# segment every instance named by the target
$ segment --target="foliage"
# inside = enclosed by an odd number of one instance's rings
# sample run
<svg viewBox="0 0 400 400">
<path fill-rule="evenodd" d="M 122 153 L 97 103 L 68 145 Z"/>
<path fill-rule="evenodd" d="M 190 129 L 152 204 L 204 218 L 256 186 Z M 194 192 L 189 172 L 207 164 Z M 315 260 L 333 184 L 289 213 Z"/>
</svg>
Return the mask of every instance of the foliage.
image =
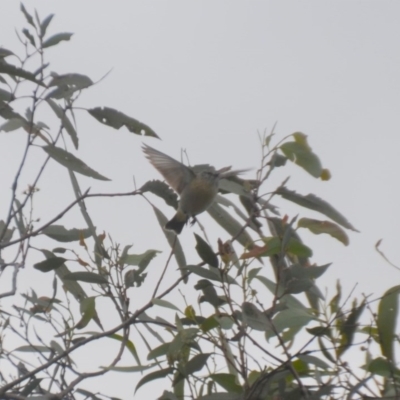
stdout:
<svg viewBox="0 0 400 400">
<path fill-rule="evenodd" d="M 317 280 L 330 266 L 312 264 L 312 248 L 303 242 L 300 233 L 305 229 L 314 234 L 326 234 L 346 245 L 350 244 L 346 230 L 356 230 L 349 221 L 327 202 L 313 194 L 299 194 L 287 187 L 287 180 L 267 196 L 264 191 L 271 174 L 293 162 L 313 177 L 328 181 L 330 174 L 308 143 L 306 135 L 296 132 L 275 143 L 274 132 L 262 138 L 262 159 L 254 180 L 233 179 L 220 182 L 221 193 L 207 212 L 226 233 L 217 243 L 208 240 L 205 232 L 195 236 L 198 264 L 188 266 L 185 255 L 193 250 L 184 248 L 176 234 L 162 230 L 172 251 L 154 288 L 147 279 L 147 268 L 158 263 L 158 250 L 150 249 L 141 254 L 130 253 L 131 246 L 117 244 L 96 228 L 85 202 L 89 197 L 146 196 L 162 229 L 167 219 L 151 201 L 152 196 L 161 197 L 169 207 L 176 207 L 177 198 L 163 182 L 149 181 L 140 189 L 126 193 L 92 194 L 82 190 L 78 180 L 80 175 L 106 182 L 108 178 L 90 167 L 76 155 L 79 145 L 76 104 L 82 92 L 95 84 L 89 77 L 76 73 L 62 74 L 48 73 L 49 65 L 45 60 L 48 47 L 63 45 L 73 37 L 71 33 L 47 34 L 53 14 L 41 20 L 36 12 L 32 15 L 21 5 L 27 24 L 19 38 L 26 52 L 22 58 L 9 49 L 0 48 L 0 132 L 26 131 L 26 146 L 11 189 L 9 208 L 3 208 L 0 224 L 0 266 L 2 275 L 10 271 L 11 291 L 0 293 L 1 299 L 13 298 L 13 306 L 1 308 L 1 378 L 0 399 L 42 399 L 103 398 L 114 394 L 86 390 L 87 381 L 100 376 L 107 378 L 112 372 L 138 374 L 136 392 L 155 380 L 163 379 L 170 388 L 157 398 L 170 400 L 188 398 L 210 400 L 399 398 L 399 371 L 396 365 L 396 328 L 399 286 L 389 289 L 379 302 L 376 315 L 367 297 L 360 301 L 344 298 L 338 282 L 334 298 L 326 299 L 317 285 Z M 75 200 L 42 225 L 33 217 L 33 202 L 44 170 L 51 167 L 50 160 L 67 168 Z M 108 107 L 91 107 L 83 111 L 101 123 L 116 129 L 125 128 L 138 135 L 159 137 L 149 126 L 121 112 Z M 17 287 L 25 266 L 30 262 L 32 251 L 42 259 L 33 265 L 38 274 L 52 274 L 52 297 L 39 295 L 33 281 L 30 293 L 21 293 Z M 91 372 L 82 369 L 78 351 L 93 343 L 101 348 L 110 339 L 119 344 L 112 359 Z M 43 159 L 31 184 L 22 197 L 17 194 L 21 173 L 26 167 L 27 158 L 34 147 L 42 147 Z M 282 216 L 272 202 L 277 196 L 299 205 L 301 212 L 316 211 L 322 219 Z M 86 228 L 67 229 L 60 224 L 66 213 L 78 206 Z M 170 272 L 175 261 L 180 270 L 172 284 L 160 291 L 168 267 Z M 39 111 L 47 107 L 57 119 L 57 128 L 38 119 Z M 365 359 L 364 366 L 352 365 L 353 346 L 361 344 Z M 111 319 L 98 308 L 99 301 L 110 303 L 114 310 Z M 149 299 L 138 298 L 134 293 L 143 285 L 147 285 Z M 48 248 L 39 250 L 35 245 L 36 239 L 48 237 Z M 17 337 L 23 344 L 11 350 L 7 344 L 10 337 Z M 22 98 L 30 98 L 30 104 L 23 116 L 19 111 Z M 130 354 L 135 364 L 121 365 L 124 353 Z M 178 290 L 185 295 L 185 303 L 176 301 Z M 359 324 L 367 311 L 370 323 Z M 236 195 L 239 202 L 228 200 L 227 193 Z M 51 239 L 64 246 L 51 249 Z M 82 331 L 89 326 L 97 331 Z"/>
</svg>

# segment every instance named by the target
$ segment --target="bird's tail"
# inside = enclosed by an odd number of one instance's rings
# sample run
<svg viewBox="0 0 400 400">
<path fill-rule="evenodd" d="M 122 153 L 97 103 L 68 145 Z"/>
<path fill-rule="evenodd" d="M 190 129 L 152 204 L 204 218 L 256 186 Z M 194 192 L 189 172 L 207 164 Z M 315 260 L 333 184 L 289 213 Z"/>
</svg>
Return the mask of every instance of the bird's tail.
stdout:
<svg viewBox="0 0 400 400">
<path fill-rule="evenodd" d="M 188 220 L 188 216 L 179 210 L 172 219 L 166 223 L 165 228 L 165 229 L 174 231 L 176 234 L 180 234 L 184 226 L 187 222 Z"/>
</svg>

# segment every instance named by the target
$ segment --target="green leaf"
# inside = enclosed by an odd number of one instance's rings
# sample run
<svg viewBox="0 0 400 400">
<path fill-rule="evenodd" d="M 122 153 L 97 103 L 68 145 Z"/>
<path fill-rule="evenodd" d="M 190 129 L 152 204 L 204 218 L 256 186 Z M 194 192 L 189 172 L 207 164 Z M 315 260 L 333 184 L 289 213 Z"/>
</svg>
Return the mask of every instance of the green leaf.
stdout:
<svg viewBox="0 0 400 400">
<path fill-rule="evenodd" d="M 217 257 L 214 252 L 209 245 L 205 240 L 195 233 L 194 234 L 196 241 L 196 250 L 198 254 L 203 261 L 204 262 L 215 268 L 218 268 L 219 263 Z"/>
<path fill-rule="evenodd" d="M 23 345 L 25 346 L 21 346 L 15 349 L 14 350 L 14 351 L 27 352 L 38 352 L 42 353 L 44 352 L 48 352 L 52 351 L 51 349 L 45 346 L 37 345 L 38 346 Z"/>
<path fill-rule="evenodd" d="M 40 35 L 42 39 L 45 35 L 48 27 L 51 21 L 54 16 L 54 14 L 50 14 L 43 20 L 40 26 Z"/>
<path fill-rule="evenodd" d="M 121 112 L 111 108 L 105 107 L 97 107 L 92 109 L 87 110 L 89 113 L 91 115 L 100 122 L 104 124 L 112 127 L 116 129 L 119 129 L 124 126 L 131 132 L 140 135 L 154 137 L 159 138 L 157 134 L 148 126 L 133 118 L 126 115 Z"/>
<path fill-rule="evenodd" d="M 226 303 L 226 301 L 222 300 L 218 295 L 215 288 L 210 281 L 206 280 L 207 279 L 202 279 L 195 285 L 195 289 L 197 290 L 201 290 L 203 292 L 203 296 L 200 301 L 203 302 L 205 301 L 211 304 L 215 307 L 217 308 L 222 305 Z"/>
<path fill-rule="evenodd" d="M 152 301 L 153 304 L 156 305 L 163 307 L 168 308 L 175 310 L 179 312 L 180 310 L 173 304 L 172 303 L 165 300 L 161 299 L 154 298 Z"/>
<path fill-rule="evenodd" d="M 155 364 L 149 364 L 151 365 L 143 366 L 136 366 L 116 367 L 112 367 L 106 366 L 108 367 L 102 367 L 103 369 L 117 372 L 128 373 L 142 372 L 155 366 L 153 365 Z M 109 398 L 112 399 L 114 398 Z"/>
<path fill-rule="evenodd" d="M 200 353 L 202 354 L 198 354 L 188 361 L 184 368 L 185 376 L 187 376 L 191 375 L 195 372 L 200 371 L 206 364 L 208 359 L 211 354 L 207 353 Z"/>
<path fill-rule="evenodd" d="M 0 73 L 4 73 L 9 75 L 13 77 L 20 77 L 33 82 L 41 86 L 45 87 L 44 83 L 36 79 L 35 75 L 30 72 L 26 71 L 11 64 L 6 63 L 4 60 L 0 63 Z"/>
<path fill-rule="evenodd" d="M 51 257 L 41 262 L 34 264 L 34 268 L 42 272 L 48 272 L 58 268 L 63 265 L 66 260 L 65 258 L 59 257 Z"/>
<path fill-rule="evenodd" d="M 81 319 L 76 326 L 78 330 L 79 329 L 82 329 L 87 326 L 90 321 L 97 315 L 95 307 L 95 297 L 89 297 L 84 299 L 83 299 L 80 304 L 80 310 L 82 315 Z"/>
<path fill-rule="evenodd" d="M 272 326 L 270 321 L 268 317 L 253 304 L 245 301 L 242 305 L 242 312 L 243 322 L 247 324 L 251 328 L 258 331 L 263 331 L 272 330 Z"/>
<path fill-rule="evenodd" d="M 42 233 L 51 238 L 57 241 L 62 242 L 67 242 L 78 241 L 83 238 L 85 239 L 91 236 L 91 233 L 89 229 L 77 229 L 75 228 L 71 229 L 67 229 L 61 225 L 51 225 L 42 230 Z"/>
<path fill-rule="evenodd" d="M 66 114 L 66 111 L 62 109 L 59 105 L 52 100 L 50 99 L 46 99 L 46 101 L 52 109 L 53 111 L 61 121 L 62 125 L 66 130 L 70 137 L 76 149 L 78 148 L 78 142 L 79 142 L 76 130 L 68 118 Z"/>
<path fill-rule="evenodd" d="M 93 82 L 90 78 L 85 75 L 74 73 L 69 74 L 59 75 L 54 76 L 52 80 L 48 86 L 50 87 L 57 86 L 54 90 L 47 94 L 45 98 L 53 98 L 58 99 L 71 98 L 73 94 L 77 91 L 82 90 L 91 86 Z"/>
<path fill-rule="evenodd" d="M 64 279 L 69 280 L 77 281 L 81 281 L 89 283 L 102 284 L 107 284 L 108 282 L 107 278 L 105 276 L 90 272 L 83 271 L 81 272 L 75 272 L 69 273 L 64 275 Z"/>
<path fill-rule="evenodd" d="M 246 230 L 243 230 L 243 226 L 218 204 L 215 202 L 206 210 L 216 222 L 232 236 L 236 238 L 241 245 L 247 247 L 251 245 L 253 241 L 251 237 Z"/>
<path fill-rule="evenodd" d="M 135 392 L 142 386 L 147 383 L 157 379 L 163 378 L 174 373 L 174 369 L 172 368 L 165 368 L 167 369 L 162 369 L 149 374 L 145 376 L 140 380 L 135 389 Z"/>
<path fill-rule="evenodd" d="M 317 234 L 328 234 L 341 242 L 347 246 L 349 243 L 349 239 L 345 231 L 336 224 L 332 222 L 328 221 L 324 221 L 307 218 L 301 218 L 298 222 L 298 228 L 302 228 L 301 227 L 309 229 L 312 233 Z"/>
<path fill-rule="evenodd" d="M 273 323 L 278 333 L 279 333 L 286 329 L 295 328 L 300 328 L 306 325 L 311 321 L 316 319 L 311 312 L 304 308 L 288 308 L 290 309 L 283 310 L 276 315 L 273 319 Z"/>
<path fill-rule="evenodd" d="M 128 265 L 139 266 L 139 272 L 143 272 L 147 267 L 151 261 L 160 251 L 156 250 L 147 250 L 147 251 L 141 254 L 129 254 L 126 252 L 122 255 L 120 259 L 120 263 L 121 265 L 125 264 Z"/>
<path fill-rule="evenodd" d="M 308 332 L 312 335 L 317 337 L 321 337 L 325 336 L 329 337 L 331 331 L 329 327 L 325 326 L 315 326 L 317 327 L 310 328 L 306 328 L 307 332 Z"/>
<path fill-rule="evenodd" d="M 11 51 L 2 47 L 0 49 L 0 57 L 1 59 L 9 56 L 13 55 L 15 54 Z"/>
<path fill-rule="evenodd" d="M 335 364 L 336 364 L 336 360 L 333 357 L 329 352 L 324 344 L 322 339 L 320 338 L 322 337 L 318 337 L 318 343 L 320 347 L 322 353 L 325 357 L 326 358 L 331 362 Z"/>
<path fill-rule="evenodd" d="M 300 360 L 308 364 L 312 364 L 322 369 L 324 369 L 328 370 L 330 367 L 326 362 L 314 356 L 303 354 L 299 354 L 298 357 Z"/>
<path fill-rule="evenodd" d="M 400 371 L 391 364 L 391 362 L 383 358 L 379 357 L 371 361 L 367 367 L 367 370 L 372 373 L 376 375 L 378 375 L 386 377 L 393 377 L 394 373 L 398 375 Z"/>
<path fill-rule="evenodd" d="M 358 326 L 357 322 L 363 311 L 365 307 L 365 302 L 363 301 L 359 307 L 353 307 L 350 313 L 347 318 L 341 326 L 340 324 L 340 331 L 342 335 L 340 341 L 340 346 L 338 349 L 338 354 L 341 355 L 352 345 L 353 341 L 354 335 Z"/>
<path fill-rule="evenodd" d="M 0 126 L 0 131 L 9 132 L 16 130 L 22 127 L 27 126 L 27 121 L 22 118 L 12 118 L 14 119 L 10 119 Z"/>
<path fill-rule="evenodd" d="M 217 393 L 212 393 L 201 397 L 197 400 L 243 400 L 243 398 L 242 394 L 237 394 L 233 395 L 232 393 L 221 392 Z"/>
<path fill-rule="evenodd" d="M 202 322 L 200 326 L 203 332 L 207 332 L 215 328 L 220 326 L 219 322 L 218 321 L 214 315 L 211 315 Z"/>
<path fill-rule="evenodd" d="M 6 90 L 0 88 L 0 101 L 10 102 L 13 98 L 13 94 L 10 92 Z"/>
<path fill-rule="evenodd" d="M 379 303 L 378 309 L 377 324 L 379 335 L 382 354 L 390 360 L 394 362 L 394 344 L 396 336 L 397 322 L 399 307 L 398 305 L 399 299 L 400 286 L 395 286 L 386 291 Z"/>
<path fill-rule="evenodd" d="M 228 392 L 231 393 L 239 393 L 237 394 L 243 393 L 243 389 L 242 386 L 241 386 L 236 383 L 236 379 L 235 375 L 231 374 L 221 373 L 217 373 L 219 374 L 213 374 L 208 377 L 215 382 Z"/>
<path fill-rule="evenodd" d="M 164 229 L 164 227 L 168 220 L 165 216 L 157 207 L 153 206 L 153 209 L 160 225 L 163 228 L 163 232 L 170 246 L 174 251 L 174 255 L 177 263 L 181 271 L 182 276 L 187 272 L 184 269 L 186 265 L 186 259 L 180 242 L 176 234 L 168 230 Z M 187 282 L 187 278 L 185 278 L 185 282 Z"/>
<path fill-rule="evenodd" d="M 285 284 L 285 293 L 296 294 L 298 294 L 306 291 L 310 289 L 314 284 L 313 280 L 307 279 L 302 279 L 295 278 L 288 280 Z"/>
<path fill-rule="evenodd" d="M 82 89 L 82 88 L 86 88 L 94 84 L 93 83 L 93 82 L 88 76 L 76 73 L 68 73 L 70 74 L 57 75 L 53 76 L 53 78 L 48 85 L 48 87 L 56 86 L 60 86 L 67 85 Z"/>
<path fill-rule="evenodd" d="M 6 225 L 4 221 L 2 220 L 0 220 L 0 238 L 1 238 L 0 242 L 4 244 L 4 243 L 8 243 L 11 239 L 12 238 L 15 227 L 11 228 L 13 229 L 7 228 L 6 230 Z M 4 231 L 5 229 L 5 233 Z"/>
<path fill-rule="evenodd" d="M 178 197 L 176 193 L 164 182 L 157 180 L 153 180 L 145 183 L 139 190 L 143 193 L 149 192 L 154 194 L 163 199 L 167 204 L 177 210 L 178 204 Z"/>
<path fill-rule="evenodd" d="M 73 34 L 74 33 L 59 33 L 52 36 L 45 41 L 43 43 L 42 48 L 48 48 L 48 47 L 56 45 L 62 41 L 69 41 Z"/>
<path fill-rule="evenodd" d="M 27 11 L 23 4 L 21 2 L 20 7 L 20 9 L 24 15 L 28 23 L 34 27 L 35 27 L 34 21 L 32 17 Z"/>
<path fill-rule="evenodd" d="M 281 145 L 280 149 L 287 158 L 294 162 L 308 172 L 308 173 L 317 178 L 321 177 L 322 171 L 323 171 L 321 163 L 317 155 L 313 153 L 310 147 L 308 146 L 305 135 L 297 133 L 294 142 L 287 142 Z"/>
<path fill-rule="evenodd" d="M 266 246 L 265 245 L 265 250 L 266 251 L 261 254 L 259 254 L 263 257 L 269 257 L 273 255 L 280 254 L 281 252 L 281 242 L 280 238 L 276 237 L 266 237 L 262 239 Z"/>
<path fill-rule="evenodd" d="M 335 209 L 331 205 L 313 194 L 309 194 L 305 196 L 303 196 L 282 186 L 275 191 L 276 194 L 278 194 L 288 201 L 291 201 L 303 207 L 319 212 L 324 215 L 330 218 L 337 223 L 342 226 L 353 231 L 357 231 L 346 219 L 346 218 Z"/>
<path fill-rule="evenodd" d="M 323 275 L 331 264 L 327 264 L 319 267 L 317 266 L 304 267 L 304 266 L 298 264 L 294 264 L 289 267 L 290 268 L 285 269 L 285 277 L 286 275 L 289 279 L 292 278 L 305 278 L 316 279 Z"/>
<path fill-rule="evenodd" d="M 89 166 L 69 152 L 53 145 L 49 145 L 41 147 L 49 156 L 62 165 L 69 169 L 73 171 L 92 178 L 105 181 L 109 181 L 110 180 L 89 167 Z"/>
<path fill-rule="evenodd" d="M 286 165 L 288 158 L 275 152 L 274 152 L 273 156 L 272 156 L 270 161 L 266 164 L 271 166 L 271 168 L 280 167 Z"/>
<path fill-rule="evenodd" d="M 147 357 L 147 360 L 151 360 L 156 358 L 165 356 L 168 352 L 169 351 L 170 343 L 163 343 L 163 344 L 150 351 Z"/>
<path fill-rule="evenodd" d="M 184 270 L 187 270 L 201 277 L 215 281 L 222 282 L 226 282 L 230 284 L 235 284 L 236 286 L 237 282 L 231 276 L 225 273 L 222 273 L 222 271 L 218 269 L 215 269 L 212 267 L 209 269 L 194 265 L 195 266 L 189 265 L 184 267 Z"/>
<path fill-rule="evenodd" d="M 33 36 L 29 31 L 28 29 L 24 28 L 22 31 L 23 33 L 27 38 L 33 47 L 37 47 L 36 46 L 35 40 Z"/>
<path fill-rule="evenodd" d="M 123 342 L 125 343 L 125 347 L 127 348 L 134 358 L 139 365 L 140 366 L 136 366 L 137 370 L 138 371 L 142 371 L 151 367 L 153 365 L 145 366 L 141 366 L 140 363 L 141 365 L 140 359 L 135 346 L 131 340 L 125 340 L 127 339 L 122 336 L 117 334 L 112 334 L 107 337 L 116 340 L 122 343 Z"/>
<path fill-rule="evenodd" d="M 299 241 L 293 238 L 290 238 L 286 246 L 285 250 L 293 255 L 295 255 L 299 257 L 305 257 L 307 258 L 312 256 L 312 250 L 308 247 Z"/>
</svg>

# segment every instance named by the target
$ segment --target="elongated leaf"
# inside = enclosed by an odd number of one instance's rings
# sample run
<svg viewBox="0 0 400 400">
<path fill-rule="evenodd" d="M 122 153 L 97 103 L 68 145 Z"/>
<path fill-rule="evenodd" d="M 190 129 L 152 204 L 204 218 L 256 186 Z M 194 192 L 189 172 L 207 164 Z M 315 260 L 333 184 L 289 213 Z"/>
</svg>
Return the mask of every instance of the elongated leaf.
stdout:
<svg viewBox="0 0 400 400">
<path fill-rule="evenodd" d="M 46 352 L 50 352 L 51 350 L 50 348 L 43 346 L 39 345 L 35 346 L 26 345 L 22 346 L 21 346 L 15 349 L 14 351 L 27 352 L 41 352 L 39 353 Z"/>
<path fill-rule="evenodd" d="M 74 73 L 72 74 L 58 75 L 54 77 L 48 86 L 50 87 L 55 86 L 56 88 L 45 96 L 46 99 L 50 98 L 59 99 L 67 98 L 71 98 L 73 94 L 77 91 L 87 88 L 93 84 L 92 80 L 88 77 L 84 75 Z"/>
<path fill-rule="evenodd" d="M 237 282 L 230 275 L 226 274 L 221 275 L 221 271 L 212 267 L 209 269 L 202 267 L 194 265 L 188 265 L 190 266 L 185 266 L 184 269 L 189 271 L 201 277 L 212 280 L 220 282 L 227 282 L 230 284 L 237 284 Z"/>
<path fill-rule="evenodd" d="M 80 310 L 82 315 L 81 319 L 76 326 L 78 329 L 82 329 L 87 326 L 90 321 L 97 315 L 95 307 L 95 298 L 93 297 L 89 297 L 84 299 L 80 302 Z"/>
<path fill-rule="evenodd" d="M 43 43 L 42 47 L 45 48 L 56 45 L 62 41 L 69 41 L 73 34 L 74 33 L 59 33 L 52 36 L 45 41 Z"/>
<path fill-rule="evenodd" d="M 272 330 L 272 326 L 270 321 L 266 315 L 261 311 L 253 304 L 245 301 L 242 305 L 242 313 L 243 321 L 251 328 L 255 330 L 262 331 Z"/>
<path fill-rule="evenodd" d="M 29 41 L 33 47 L 37 47 L 36 46 L 35 40 L 33 36 L 29 31 L 28 29 L 24 28 L 22 31 L 25 36 Z"/>
<path fill-rule="evenodd" d="M 3 60 L 0 64 L 0 73 L 4 73 L 9 75 L 13 77 L 20 77 L 33 82 L 39 85 L 44 87 L 45 85 L 44 83 L 36 79 L 35 75 L 32 73 L 7 63 Z"/>
<path fill-rule="evenodd" d="M 62 125 L 66 130 L 70 137 L 76 149 L 78 148 L 78 144 L 79 142 L 76 130 L 75 129 L 70 121 L 67 116 L 65 111 L 56 103 L 52 100 L 51 99 L 47 99 L 46 101 L 52 109 L 53 111 L 61 121 Z"/>
<path fill-rule="evenodd" d="M 314 219 L 306 218 L 301 218 L 298 222 L 298 227 L 308 228 L 312 233 L 317 234 L 328 234 L 341 242 L 347 246 L 349 243 L 349 239 L 345 231 L 336 224 L 332 222 L 328 221 L 323 221 Z"/>
<path fill-rule="evenodd" d="M 80 74 L 74 73 L 68 73 L 70 74 L 57 75 L 53 77 L 53 78 L 48 85 L 48 87 L 55 86 L 61 86 L 66 85 L 73 86 L 80 89 L 90 87 L 93 83 L 93 82 L 88 76 Z"/>
<path fill-rule="evenodd" d="M 393 377 L 394 374 L 398 375 L 400 371 L 396 368 L 393 366 L 391 362 L 381 357 L 378 357 L 370 362 L 370 363 L 367 367 L 368 371 L 374 373 L 372 374 L 383 376 L 389 378 L 389 377 Z M 384 398 L 381 399 L 385 399 L 385 396 Z"/>
<path fill-rule="evenodd" d="M 89 283 L 103 284 L 107 284 L 108 282 L 107 278 L 101 275 L 95 273 L 83 271 L 81 272 L 75 272 L 69 273 L 64 275 L 64 279 L 69 280 L 77 281 L 81 281 Z"/>
<path fill-rule="evenodd" d="M 208 359 L 211 354 L 209 353 L 200 353 L 202 354 L 198 354 L 195 356 L 190 360 L 188 362 L 185 367 L 185 372 L 186 376 L 192 375 L 193 373 L 201 370 L 206 364 Z"/>
<path fill-rule="evenodd" d="M 299 257 L 305 257 L 307 258 L 312 256 L 312 250 L 308 247 L 299 241 L 293 238 L 290 238 L 286 246 L 285 250 L 293 255 L 295 255 Z"/>
<path fill-rule="evenodd" d="M 0 126 L 0 131 L 6 132 L 10 132 L 18 129 L 22 127 L 27 126 L 27 121 L 21 118 L 12 118 L 14 119 L 10 119 Z"/>
<path fill-rule="evenodd" d="M 156 250 L 147 250 L 147 251 L 141 254 L 128 254 L 127 252 L 121 256 L 120 260 L 121 264 L 133 265 L 134 266 L 139 266 L 139 271 L 142 272 L 148 266 L 151 261 L 160 251 Z"/>
<path fill-rule="evenodd" d="M 181 245 L 177 235 L 171 231 L 164 229 L 165 225 L 168 221 L 168 220 L 165 216 L 157 207 L 153 206 L 153 209 L 160 225 L 163 229 L 163 232 L 170 246 L 170 247 L 174 249 L 174 255 L 177 263 L 181 271 L 182 276 L 187 272 L 183 269 L 186 267 L 186 259 Z M 185 278 L 185 282 L 187 282 L 187 278 Z"/>
<path fill-rule="evenodd" d="M 34 21 L 32 17 L 28 12 L 22 3 L 20 5 L 20 9 L 24 15 L 27 21 L 31 26 L 35 27 Z"/>
<path fill-rule="evenodd" d="M 41 37 L 42 39 L 45 35 L 48 27 L 51 21 L 54 16 L 54 14 L 50 14 L 43 20 L 40 26 L 40 31 Z"/>
<path fill-rule="evenodd" d="M 322 171 L 323 171 L 321 163 L 317 155 L 313 153 L 307 142 L 305 135 L 299 132 L 294 134 L 295 141 L 291 142 L 287 142 L 281 145 L 280 149 L 284 154 L 287 158 L 294 162 L 308 172 L 308 173 L 317 178 L 321 177 Z"/>
<path fill-rule="evenodd" d="M 91 177 L 95 179 L 106 181 L 110 180 L 89 167 L 82 161 L 67 151 L 53 145 L 49 145 L 41 147 L 49 156 L 62 165 L 71 170 L 80 174 Z"/>
<path fill-rule="evenodd" d="M 381 349 L 383 355 L 393 362 L 395 361 L 394 346 L 396 334 L 398 313 L 399 313 L 399 306 L 398 304 L 399 300 L 400 286 L 396 286 L 386 291 L 379 303 L 377 321 L 377 325 Z"/>
<path fill-rule="evenodd" d="M 299 359 L 308 364 L 312 364 L 322 369 L 325 369 L 327 370 L 331 367 L 327 363 L 319 358 L 316 357 L 311 355 L 299 354 L 298 357 Z"/>
<path fill-rule="evenodd" d="M 194 234 L 196 241 L 196 250 L 201 259 L 206 263 L 215 268 L 219 268 L 218 267 L 219 264 L 218 259 L 214 252 L 206 241 L 198 235 Z"/>
<path fill-rule="evenodd" d="M 291 308 L 289 309 L 283 310 L 276 315 L 273 319 L 273 323 L 278 333 L 279 333 L 286 329 L 291 328 L 300 328 L 306 325 L 311 321 L 316 319 L 311 312 L 304 308 Z"/>
<path fill-rule="evenodd" d="M 150 351 L 147 357 L 147 360 L 151 360 L 159 357 L 164 356 L 167 354 L 169 349 L 170 343 L 163 343 L 163 344 Z"/>
<path fill-rule="evenodd" d="M 165 368 L 167 369 L 162 369 L 149 374 L 145 376 L 140 380 L 135 389 L 135 392 L 142 386 L 147 383 L 153 381 L 153 380 L 163 378 L 174 373 L 174 369 L 172 368 Z"/>
<path fill-rule="evenodd" d="M 11 51 L 2 47 L 0 49 L 0 58 L 4 58 L 8 56 L 14 55 L 15 54 Z"/>
<path fill-rule="evenodd" d="M 222 387 L 230 393 L 238 393 L 238 394 L 243 392 L 243 388 L 239 385 L 236 383 L 236 379 L 235 375 L 231 374 L 221 373 L 217 373 L 219 374 L 213 374 L 208 377 L 211 379 Z"/>
<path fill-rule="evenodd" d="M 198 398 L 198 400 L 243 400 L 243 398 L 242 394 L 235 394 L 223 392 L 215 393 L 214 393 L 203 396 Z"/>
<path fill-rule="evenodd" d="M 178 197 L 176 193 L 164 182 L 157 180 L 153 180 L 145 183 L 140 189 L 143 193 L 149 192 L 154 194 L 161 198 L 165 201 L 167 205 L 171 206 L 176 210 L 178 206 Z"/>
<path fill-rule="evenodd" d="M 138 365 L 138 366 L 134 367 L 137 368 L 137 371 L 141 371 L 145 369 L 147 369 L 151 367 L 151 365 L 145 366 L 141 366 L 141 364 L 140 359 L 135 346 L 133 342 L 130 340 L 125 340 L 127 339 L 122 336 L 117 334 L 113 334 L 107 337 L 116 340 L 120 342 L 125 342 L 125 347 L 128 349 L 135 359 Z"/>
<path fill-rule="evenodd" d="M 330 204 L 314 195 L 315 194 L 309 194 L 305 196 L 299 194 L 294 191 L 292 191 L 283 186 L 277 189 L 275 193 L 281 195 L 285 199 L 293 202 L 303 207 L 319 212 L 324 215 L 325 215 L 342 226 L 353 231 L 357 231 L 347 220 L 346 218 L 330 205 Z"/>
<path fill-rule="evenodd" d="M 34 264 L 34 268 L 42 272 L 48 272 L 58 268 L 62 265 L 63 265 L 66 260 L 65 258 L 59 257 L 53 257 L 45 260 L 41 262 Z"/>
<path fill-rule="evenodd" d="M 244 231 L 242 225 L 218 204 L 215 202 L 208 208 L 208 212 L 214 220 L 232 236 L 236 238 L 236 236 L 240 244 L 246 247 L 246 248 L 252 244 L 252 239 L 245 229 Z"/>
<path fill-rule="evenodd" d="M 353 342 L 354 335 L 358 326 L 357 322 L 361 315 L 365 307 L 365 302 L 362 302 L 360 306 L 354 307 L 344 322 L 340 327 L 341 334 L 342 334 L 340 342 L 340 346 L 338 350 L 338 354 L 341 355 L 347 350 L 349 349 Z"/>
<path fill-rule="evenodd" d="M 152 300 L 152 302 L 155 306 L 156 305 L 163 307 L 169 308 L 177 311 L 180 312 L 179 308 L 177 307 L 173 304 L 172 303 L 162 299 L 156 299 L 156 298 Z"/>
<path fill-rule="evenodd" d="M 10 92 L 6 90 L 0 88 L 0 101 L 10 102 L 13 98 L 13 94 Z"/>
<path fill-rule="evenodd" d="M 120 111 L 110 108 L 106 107 L 96 107 L 88 110 L 89 114 L 91 115 L 100 122 L 104 124 L 112 127 L 116 129 L 120 129 L 123 125 L 131 132 L 139 135 L 148 136 L 159 138 L 157 134 L 148 126 L 133 118 L 128 116 Z"/>
<path fill-rule="evenodd" d="M 67 242 L 78 241 L 82 239 L 85 239 L 91 236 L 91 233 L 89 229 L 77 229 L 75 228 L 71 229 L 67 229 L 61 225 L 51 225 L 42 230 L 42 233 L 51 238 L 57 241 L 62 242 Z"/>
</svg>

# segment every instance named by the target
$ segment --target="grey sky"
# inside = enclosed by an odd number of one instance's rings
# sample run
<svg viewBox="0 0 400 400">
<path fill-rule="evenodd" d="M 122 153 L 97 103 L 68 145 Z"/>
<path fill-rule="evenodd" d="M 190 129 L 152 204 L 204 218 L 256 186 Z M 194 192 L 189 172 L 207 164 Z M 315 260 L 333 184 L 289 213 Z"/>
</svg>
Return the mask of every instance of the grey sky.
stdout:
<svg viewBox="0 0 400 400">
<path fill-rule="evenodd" d="M 78 115 L 80 142 L 79 156 L 95 169 L 114 180 L 106 184 L 83 178 L 82 187 L 92 187 L 94 192 L 130 191 L 133 174 L 139 187 L 146 179 L 161 178 L 141 154 L 140 146 L 142 141 L 178 159 L 182 148 L 186 148 L 192 163 L 210 163 L 218 167 L 233 164 L 235 168 L 258 167 L 260 153 L 257 132 L 269 131 L 277 121 L 277 139 L 299 130 L 308 135 L 310 144 L 333 175 L 330 182 L 317 181 L 296 167 L 288 169 L 272 180 L 268 190 L 272 190 L 291 172 L 289 187 L 303 194 L 314 193 L 328 201 L 346 216 L 362 233 L 349 233 L 351 242 L 348 248 L 330 239 L 306 235 L 309 244 L 315 251 L 315 262 L 320 265 L 333 261 L 332 267 L 320 281 L 332 294 L 334 281 L 341 278 L 348 292 L 358 281 L 358 292 L 380 294 L 398 281 L 399 273 L 384 263 L 374 250 L 375 241 L 384 238 L 382 249 L 400 266 L 398 252 L 400 213 L 399 169 L 400 127 L 400 30 L 399 25 L 400 3 L 393 1 L 337 2 L 305 1 L 266 2 L 210 1 L 195 2 L 179 1 L 56 1 L 43 0 L 24 2 L 30 11 L 35 6 L 42 18 L 51 12 L 57 14 L 49 27 L 51 32 L 74 32 L 72 40 L 49 50 L 50 69 L 59 73 L 78 72 L 97 80 L 112 68 L 106 79 L 83 95 L 79 105 L 83 107 L 107 106 L 115 108 L 148 124 L 161 136 L 162 142 L 101 126 L 83 112 Z M 154 216 L 142 199 L 111 199 L 93 205 L 93 212 L 99 226 L 124 244 L 133 243 L 138 253 L 150 248 L 164 249 L 164 258 L 168 253 L 163 236 L 153 237 L 158 226 Z M 17 3 L 13 0 L 1 0 L 0 45 L 17 51 L 14 29 L 25 25 Z M 66 205 L 73 192 L 67 187 L 68 199 L 62 195 L 63 188 L 55 189 L 63 170 L 52 164 L 53 169 L 41 185 L 43 199 L 51 192 L 55 203 L 37 209 L 45 221 L 46 212 L 59 210 L 59 204 Z M 23 133 L 4 134 L 0 135 L 0 163 L 11 170 L 18 164 Z M 314 217 L 312 213 L 279 201 L 283 213 Z M 183 232 L 183 242 L 193 247 L 191 228 Z M 75 213 L 76 224 L 65 218 L 68 227 L 84 224 Z M 214 223 L 205 215 L 200 218 L 210 229 Z M 1 191 L 1 202 L 8 201 L 8 193 Z M 173 212 L 157 202 L 169 216 Z M 10 184 L 3 172 L 0 177 Z"/>
</svg>

